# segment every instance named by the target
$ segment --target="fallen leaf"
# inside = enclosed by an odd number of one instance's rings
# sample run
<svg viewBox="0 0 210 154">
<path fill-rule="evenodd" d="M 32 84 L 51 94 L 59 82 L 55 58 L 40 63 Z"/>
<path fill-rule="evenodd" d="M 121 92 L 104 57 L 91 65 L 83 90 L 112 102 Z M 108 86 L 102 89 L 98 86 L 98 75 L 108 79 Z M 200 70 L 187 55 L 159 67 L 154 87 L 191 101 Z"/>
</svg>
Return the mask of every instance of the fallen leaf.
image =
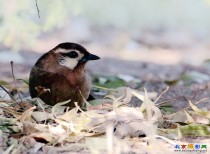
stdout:
<svg viewBox="0 0 210 154">
<path fill-rule="evenodd" d="M 23 121 L 23 133 L 28 135 L 33 133 L 40 132 L 39 126 L 37 129 L 36 124 L 32 123 L 28 121 Z"/>
<path fill-rule="evenodd" d="M 42 122 L 40 121 L 44 121 L 50 119 L 54 119 L 54 117 L 52 113 L 44 112 L 36 111 L 32 113 L 33 117 L 37 120 L 36 121 Z"/>
<path fill-rule="evenodd" d="M 201 115 L 210 119 L 210 112 L 208 111 L 204 111 L 195 106 L 190 100 L 188 101 L 190 106 L 197 114 Z"/>
<path fill-rule="evenodd" d="M 32 121 L 32 120 L 31 116 L 33 111 L 34 111 L 35 108 L 36 110 L 36 106 L 34 106 L 30 108 L 25 111 L 22 115 L 17 118 L 18 120 L 19 118 L 20 122 L 27 121 Z"/>
<path fill-rule="evenodd" d="M 44 88 L 46 87 L 39 86 L 35 87 L 36 92 L 37 90 L 38 96 L 40 96 L 45 93 L 48 92 L 50 92 L 50 89 Z"/>
<path fill-rule="evenodd" d="M 61 106 L 64 105 L 70 102 L 72 100 L 68 100 L 63 102 L 57 103 L 55 103 L 57 104 L 53 106 L 51 111 L 54 116 L 55 114 L 55 116 L 63 114 L 66 107 L 67 106 Z"/>
<path fill-rule="evenodd" d="M 187 123 L 194 123 L 195 122 L 193 118 L 188 114 L 186 110 L 183 111 L 185 112 L 187 119 Z"/>
<path fill-rule="evenodd" d="M 197 114 L 193 114 L 192 117 L 196 123 L 207 124 L 205 125 L 209 124 L 209 119 L 207 117 Z"/>
</svg>

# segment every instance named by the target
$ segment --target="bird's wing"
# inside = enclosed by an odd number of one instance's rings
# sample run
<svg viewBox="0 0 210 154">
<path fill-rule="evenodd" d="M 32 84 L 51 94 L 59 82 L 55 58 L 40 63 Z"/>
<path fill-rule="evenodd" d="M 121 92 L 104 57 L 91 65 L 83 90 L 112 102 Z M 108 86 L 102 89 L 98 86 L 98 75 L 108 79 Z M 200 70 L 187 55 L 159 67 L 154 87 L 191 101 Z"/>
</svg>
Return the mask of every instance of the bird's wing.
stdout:
<svg viewBox="0 0 210 154">
<path fill-rule="evenodd" d="M 38 68 L 34 67 L 31 72 L 29 79 L 29 86 L 30 92 L 32 97 L 37 97 L 37 90 L 36 92 L 35 87 L 40 86 L 48 89 L 53 90 L 57 87 L 59 87 L 59 85 L 64 85 L 61 83 L 67 83 L 66 79 L 60 74 L 53 72 L 46 71 Z"/>
</svg>

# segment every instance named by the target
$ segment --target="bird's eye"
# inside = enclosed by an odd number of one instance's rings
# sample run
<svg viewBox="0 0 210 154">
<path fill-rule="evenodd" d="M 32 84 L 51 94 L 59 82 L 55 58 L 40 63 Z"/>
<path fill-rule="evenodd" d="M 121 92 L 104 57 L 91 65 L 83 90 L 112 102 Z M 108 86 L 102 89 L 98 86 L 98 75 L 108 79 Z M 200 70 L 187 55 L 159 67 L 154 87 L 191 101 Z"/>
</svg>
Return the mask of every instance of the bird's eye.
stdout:
<svg viewBox="0 0 210 154">
<path fill-rule="evenodd" d="M 75 58 L 78 57 L 78 53 L 76 51 L 72 51 L 68 53 L 67 56 L 71 58 Z"/>
</svg>

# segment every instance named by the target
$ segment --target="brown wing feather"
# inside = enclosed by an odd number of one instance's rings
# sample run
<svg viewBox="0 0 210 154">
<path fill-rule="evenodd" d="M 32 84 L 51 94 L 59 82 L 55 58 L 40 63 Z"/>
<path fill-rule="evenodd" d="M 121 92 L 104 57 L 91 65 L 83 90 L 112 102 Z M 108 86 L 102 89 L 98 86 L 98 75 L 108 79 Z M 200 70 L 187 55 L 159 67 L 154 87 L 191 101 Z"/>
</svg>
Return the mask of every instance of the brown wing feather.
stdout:
<svg viewBox="0 0 210 154">
<path fill-rule="evenodd" d="M 74 74 L 73 72 L 64 73 L 58 73 L 48 72 L 44 70 L 40 69 L 39 70 L 36 66 L 32 69 L 29 80 L 30 93 L 32 97 L 37 97 L 37 92 L 35 89 L 36 86 L 41 86 L 51 90 L 49 91 L 51 92 L 47 92 L 41 95 L 40 98 L 47 104 L 51 105 L 55 105 L 56 103 L 65 101 L 71 99 L 71 102 L 67 105 L 72 106 L 74 106 L 74 102 L 78 102 L 80 106 L 84 102 L 79 91 L 81 91 L 83 96 L 87 99 L 90 89 L 89 85 L 89 81 L 85 78 L 85 76 L 81 78 L 78 74 Z M 64 72 L 66 72 L 65 69 Z"/>
</svg>

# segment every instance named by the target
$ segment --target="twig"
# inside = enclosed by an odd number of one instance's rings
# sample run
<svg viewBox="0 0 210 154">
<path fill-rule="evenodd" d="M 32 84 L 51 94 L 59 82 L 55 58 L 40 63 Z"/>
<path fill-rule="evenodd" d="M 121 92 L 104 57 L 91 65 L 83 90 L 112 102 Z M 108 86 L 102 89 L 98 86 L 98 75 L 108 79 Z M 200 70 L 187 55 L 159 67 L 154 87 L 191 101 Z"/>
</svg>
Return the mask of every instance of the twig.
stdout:
<svg viewBox="0 0 210 154">
<path fill-rule="evenodd" d="M 12 75 L 15 85 L 15 87 L 17 90 L 18 95 L 21 102 L 22 103 L 23 102 L 18 89 L 16 81 L 14 74 L 13 63 L 13 61 L 9 62 L 11 63 Z"/>
<path fill-rule="evenodd" d="M 38 125 L 39 123 L 39 122 L 32 114 L 31 117 Z"/>
<path fill-rule="evenodd" d="M 37 97 L 35 101 L 36 102 L 37 102 L 39 106 L 40 106 L 44 113 L 45 111 L 45 110 L 42 105 L 39 101 L 39 97 Z"/>
<path fill-rule="evenodd" d="M 39 18 L 40 18 L 40 12 L 38 6 L 37 0 L 35 0 L 36 4 L 36 6 Z"/>
<path fill-rule="evenodd" d="M 196 105 L 210 98 L 208 97 L 206 97 L 194 103 L 194 105 Z M 183 108 L 185 109 L 181 109 L 184 110 L 188 109 L 193 105 L 188 105 L 190 106 Z M 189 99 L 186 100 L 191 101 Z"/>
<path fill-rule="evenodd" d="M 39 101 L 39 97 L 37 97 L 35 101 L 36 103 L 37 101 L 39 106 L 40 106 L 44 113 L 46 113 L 45 109 L 43 107 Z M 38 123 L 39 123 L 36 118 L 32 115 L 33 119 Z M 46 124 L 47 120 L 46 118 L 44 121 L 44 124 Z"/>
<path fill-rule="evenodd" d="M 168 116 L 170 116 L 170 117 L 174 115 L 178 112 L 184 110 L 189 109 L 192 105 L 187 106 L 189 107 L 182 108 L 177 111 L 174 113 Z M 196 105 L 208 99 L 209 99 L 209 97 L 205 97 L 207 98 L 204 98 L 200 100 L 193 104 Z M 189 100 L 188 99 L 188 101 L 189 101 Z"/>
<path fill-rule="evenodd" d="M 209 97 L 205 97 L 207 98 L 204 98 L 196 102 L 195 104 L 198 104 L 203 101 L 209 99 Z"/>
<path fill-rule="evenodd" d="M 162 102 L 156 104 L 156 106 L 160 106 L 167 103 L 177 100 L 177 98 L 172 99 L 166 100 Z"/>
<path fill-rule="evenodd" d="M 20 104 L 21 103 L 17 101 L 10 93 L 11 92 L 8 92 L 1 84 L 0 86 L 12 99 L 22 108 L 24 107 Z"/>
<path fill-rule="evenodd" d="M 158 97 L 154 102 L 155 105 L 156 103 L 164 93 L 168 91 L 169 87 L 167 85 L 167 87 Z"/>
<path fill-rule="evenodd" d="M 117 93 L 119 91 L 112 89 L 99 86 L 95 86 L 95 85 L 92 87 L 99 89 L 107 90 L 108 91 L 112 91 Z"/>
</svg>

